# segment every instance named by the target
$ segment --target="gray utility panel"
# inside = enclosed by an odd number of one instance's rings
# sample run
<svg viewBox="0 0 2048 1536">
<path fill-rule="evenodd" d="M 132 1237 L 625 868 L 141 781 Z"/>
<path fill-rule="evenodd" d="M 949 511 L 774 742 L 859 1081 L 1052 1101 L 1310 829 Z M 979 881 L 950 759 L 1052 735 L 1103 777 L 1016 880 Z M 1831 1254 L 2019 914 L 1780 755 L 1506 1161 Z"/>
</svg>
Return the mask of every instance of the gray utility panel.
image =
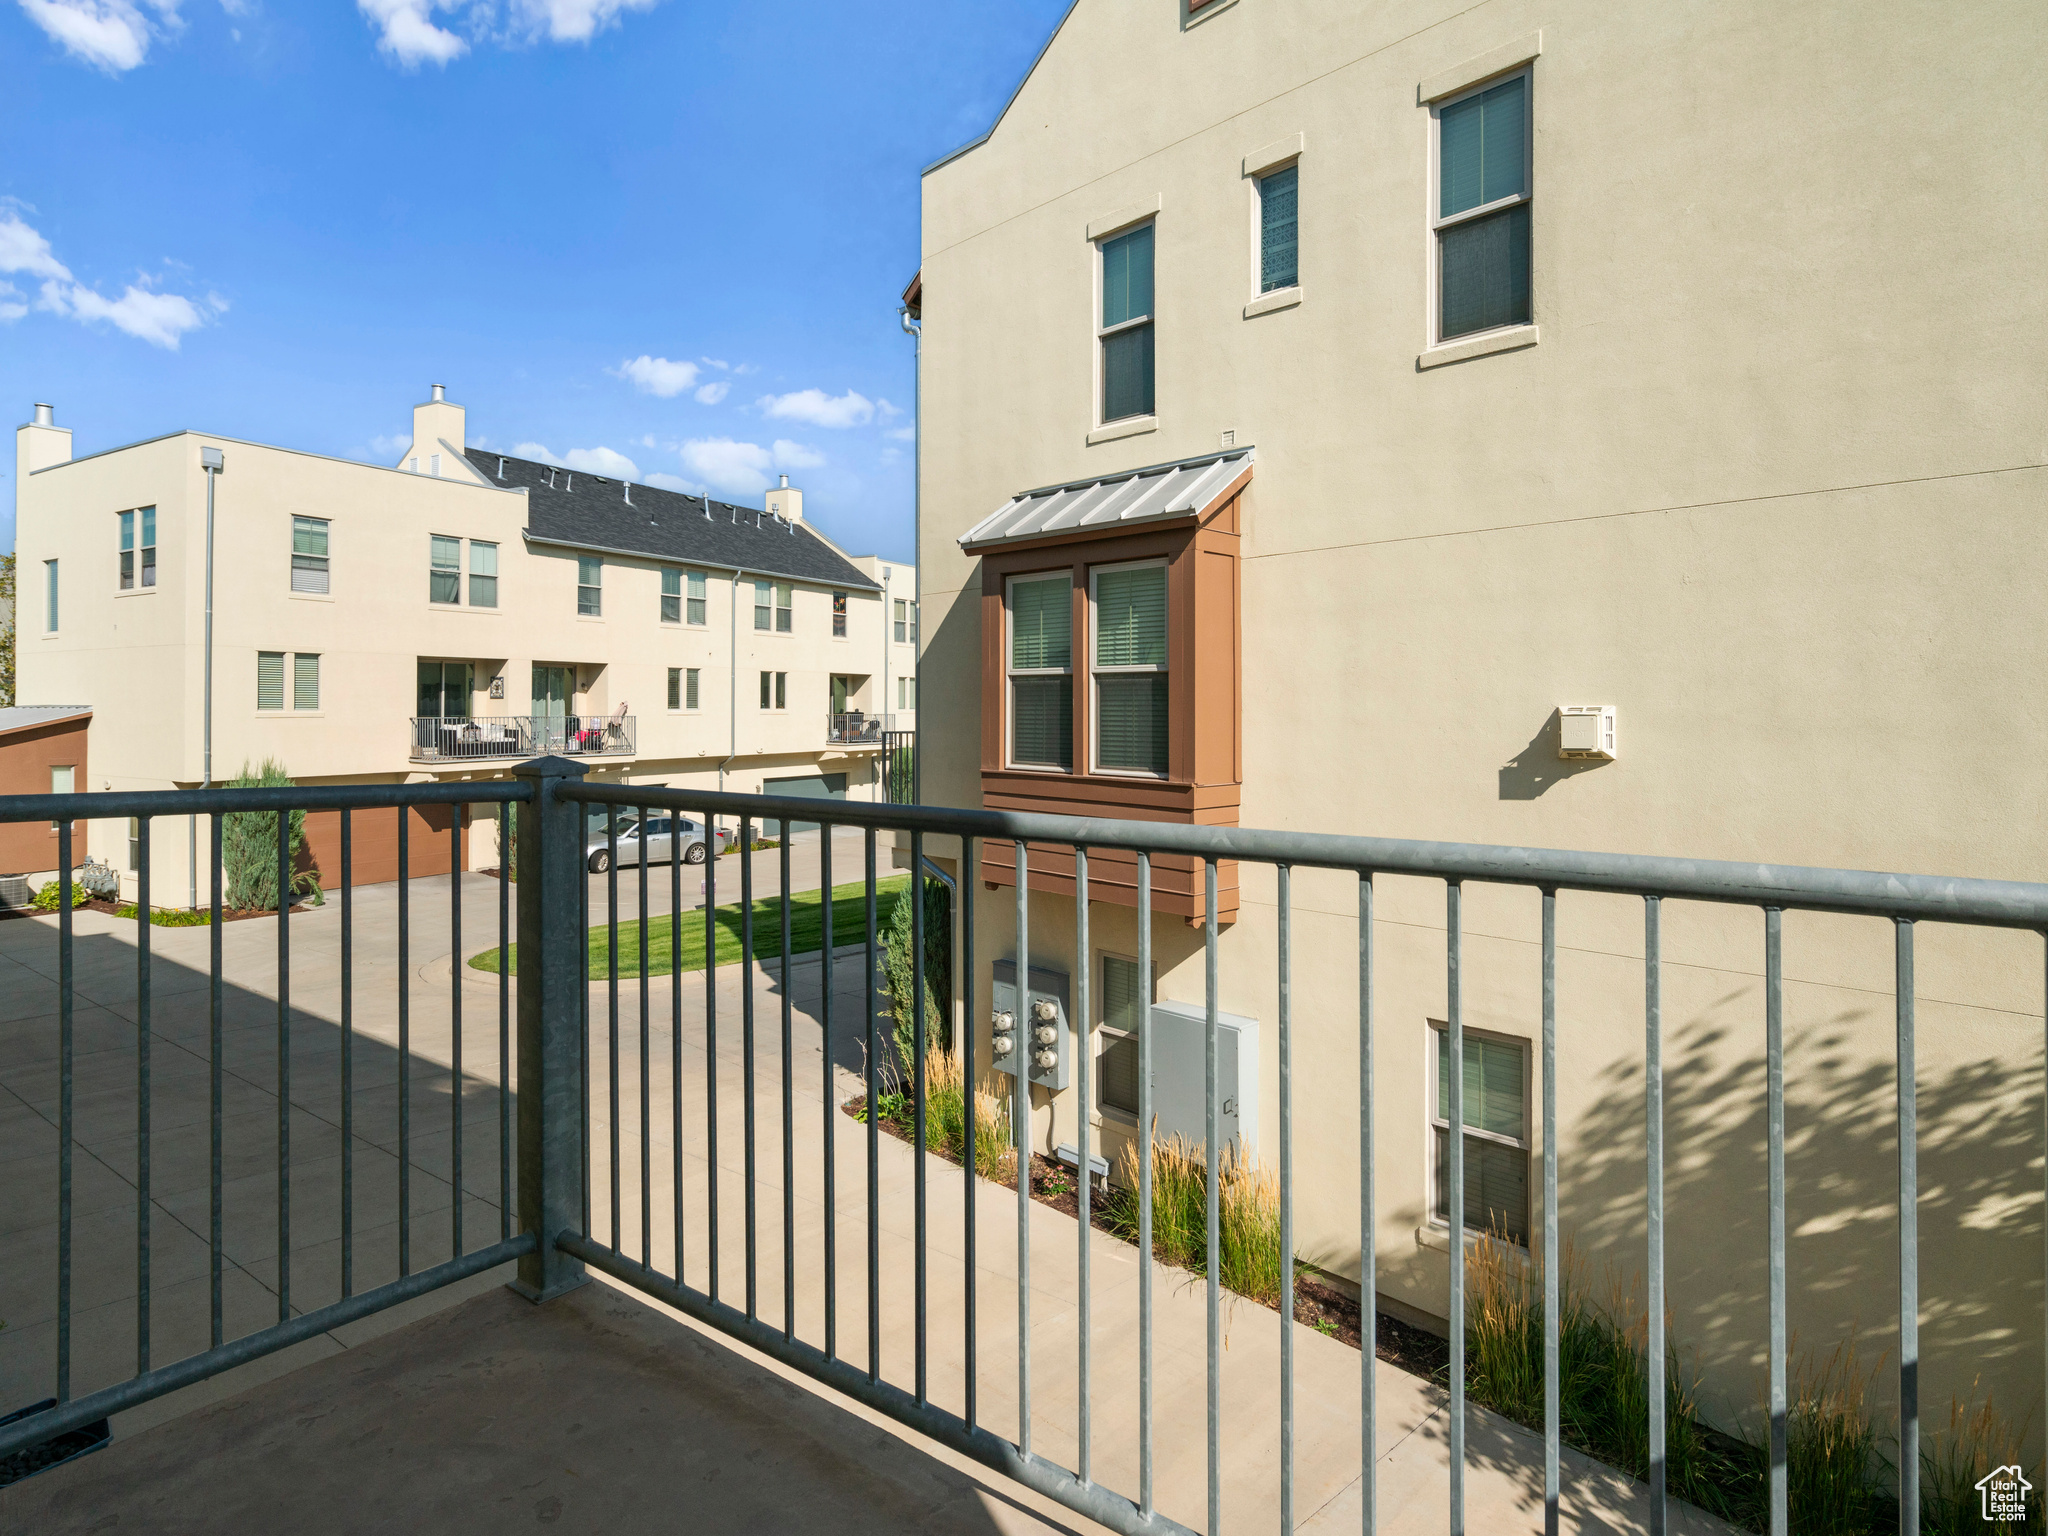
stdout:
<svg viewBox="0 0 2048 1536">
<path fill-rule="evenodd" d="M 778 796 L 846 800 L 847 774 L 835 773 L 764 779 L 761 793 L 768 796 Z M 764 819 L 759 830 L 761 836 L 778 837 L 782 835 L 779 822 Z M 793 834 L 817 830 L 818 823 L 792 822 L 789 829 Z"/>
<path fill-rule="evenodd" d="M 1064 972 L 1034 966 L 1030 970 L 1029 997 L 1021 1007 L 1017 1000 L 1015 960 L 996 960 L 993 965 L 991 1034 L 992 1064 L 996 1070 L 1015 1075 L 1020 1057 L 1028 1062 L 1027 1079 L 1032 1083 L 1055 1091 L 1068 1087 L 1072 1048 L 1068 1016 L 1069 976 Z M 1011 1043 L 1007 1053 L 1000 1048 L 1006 1039 Z"/>
<path fill-rule="evenodd" d="M 1192 1146 L 1206 1148 L 1206 1010 L 1201 1004 L 1154 1002 L 1147 1017 L 1152 1031 L 1153 1085 L 1152 1102 L 1159 1141 L 1177 1134 Z M 1235 1139 L 1244 1153 L 1256 1154 L 1258 1147 L 1259 1061 L 1259 1027 L 1256 1019 L 1218 1012 L 1217 1073 L 1220 1142 L 1227 1149 Z"/>
</svg>

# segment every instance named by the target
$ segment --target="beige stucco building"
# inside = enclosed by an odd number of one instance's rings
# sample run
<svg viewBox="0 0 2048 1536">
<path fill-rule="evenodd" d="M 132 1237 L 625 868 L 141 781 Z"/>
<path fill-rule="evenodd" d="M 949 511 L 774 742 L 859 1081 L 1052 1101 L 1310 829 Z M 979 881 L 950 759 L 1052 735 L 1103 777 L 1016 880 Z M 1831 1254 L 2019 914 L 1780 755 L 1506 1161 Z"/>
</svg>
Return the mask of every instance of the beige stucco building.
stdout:
<svg viewBox="0 0 2048 1536">
<path fill-rule="evenodd" d="M 1192 8 L 1079 0 L 987 135 L 924 173 L 922 271 L 923 799 L 1375 835 L 2042 880 L 2048 876 L 2044 471 L 2048 121 L 2038 103 L 2048 26 L 2038 5 L 1634 7 L 1590 0 L 1360 6 L 1323 0 L 1217 0 Z M 2008 1418 L 2042 1424 L 2042 939 L 1920 925 L 1922 1404 L 1938 1425 L 1952 1395 L 1992 1392 Z M 1765 1369 L 1762 915 L 1664 903 L 1670 1325 L 1715 1419 L 1754 1426 Z M 1891 932 L 1882 921 L 1792 915 L 1786 923 L 1791 1321 L 1802 1348 L 1856 1334 L 1867 1367 L 1897 1339 Z M 1640 1279 L 1644 1233 L 1643 904 L 1565 895 L 1559 917 L 1561 1223 L 1596 1295 Z M 1376 1095 L 1379 1291 L 1394 1311 L 1444 1316 L 1450 1243 L 1435 1201 L 1434 1038 L 1446 1010 L 1443 884 L 1381 880 Z M 1293 885 L 1300 1254 L 1335 1274 L 1358 1276 L 1356 889 L 1350 877 L 1300 873 Z M 1497 1114 L 1471 1139 L 1474 1176 L 1505 1225 L 1538 1231 L 1538 896 L 1473 887 L 1464 893 L 1464 1012 Z M 1128 887 L 1094 906 L 1093 954 L 1075 955 L 1071 885 L 1034 863 L 1032 963 L 1091 974 L 1098 1083 L 1127 1094 L 1110 1023 L 1136 942 Z M 1243 866 L 1224 906 L 1220 1006 L 1261 1022 L 1257 1152 L 1277 1156 L 1274 875 Z M 1154 922 L 1159 998 L 1203 998 L 1198 886 L 1162 895 Z M 1071 1091 L 1036 1094 L 1035 1143 L 1050 1151 L 1088 1114 L 1113 1152 L 1135 1120 Z M 1009 888 L 979 902 L 978 956 L 1013 955 Z M 1561 758 L 1562 710 L 1594 705 L 1593 757 Z M 1187 495 L 1118 478 L 1154 465 Z"/>
<path fill-rule="evenodd" d="M 568 752 L 613 781 L 868 798 L 882 793 L 878 761 L 899 713 L 886 700 L 916 647 L 895 635 L 884 594 L 915 604 L 915 567 L 845 554 L 805 516 L 802 491 L 784 483 L 754 509 L 467 448 L 464 411 L 438 388 L 415 411 L 415 439 L 391 469 L 191 431 L 77 458 L 49 406 L 17 432 L 17 547 L 24 583 L 18 679 L 23 701 L 88 699 L 93 709 L 91 790 L 193 787 L 205 777 L 207 458 L 220 458 L 214 485 L 212 775 L 217 782 L 270 758 L 307 784 L 495 778 L 537 751 Z M 183 827 L 154 829 L 151 896 L 180 905 L 192 890 Z M 396 874 L 396 816 L 362 814 L 353 837 L 357 879 Z M 409 867 L 420 873 L 449 867 L 449 824 L 428 814 L 414 824 Z M 335 813 L 313 813 L 307 825 L 311 856 L 329 885 L 338 877 Z M 94 823 L 90 852 L 133 876 L 128 826 Z M 480 821 L 463 854 L 473 868 L 495 863 L 495 825 Z"/>
</svg>

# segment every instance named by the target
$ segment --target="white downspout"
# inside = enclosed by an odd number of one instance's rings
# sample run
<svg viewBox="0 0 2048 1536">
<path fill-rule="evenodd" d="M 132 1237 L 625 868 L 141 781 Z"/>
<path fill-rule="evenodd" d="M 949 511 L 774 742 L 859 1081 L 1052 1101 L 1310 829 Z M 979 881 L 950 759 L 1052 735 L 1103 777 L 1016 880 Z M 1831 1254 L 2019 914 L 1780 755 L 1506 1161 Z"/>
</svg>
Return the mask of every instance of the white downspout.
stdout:
<svg viewBox="0 0 2048 1536">
<path fill-rule="evenodd" d="M 921 454 L 923 433 L 921 419 L 921 322 L 913 319 L 906 304 L 899 311 L 902 328 L 913 340 L 913 569 L 921 572 Z M 921 804 L 921 711 L 916 711 L 914 702 L 912 786 L 912 802 Z M 921 682 L 921 628 L 913 654 L 913 691 L 918 690 Z M 914 584 L 913 603 L 921 592 L 921 577 Z"/>
</svg>

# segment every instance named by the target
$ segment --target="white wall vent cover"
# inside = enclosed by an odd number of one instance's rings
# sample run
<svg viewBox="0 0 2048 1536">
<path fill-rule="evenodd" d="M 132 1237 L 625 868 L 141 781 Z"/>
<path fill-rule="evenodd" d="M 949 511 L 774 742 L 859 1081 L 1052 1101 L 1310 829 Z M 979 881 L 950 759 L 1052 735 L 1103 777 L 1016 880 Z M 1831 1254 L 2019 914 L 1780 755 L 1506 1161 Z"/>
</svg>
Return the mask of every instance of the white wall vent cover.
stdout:
<svg viewBox="0 0 2048 1536">
<path fill-rule="evenodd" d="M 1564 705 L 1559 708 L 1559 757 L 1568 760 L 1612 760 L 1616 758 L 1616 707 L 1611 705 Z"/>
</svg>

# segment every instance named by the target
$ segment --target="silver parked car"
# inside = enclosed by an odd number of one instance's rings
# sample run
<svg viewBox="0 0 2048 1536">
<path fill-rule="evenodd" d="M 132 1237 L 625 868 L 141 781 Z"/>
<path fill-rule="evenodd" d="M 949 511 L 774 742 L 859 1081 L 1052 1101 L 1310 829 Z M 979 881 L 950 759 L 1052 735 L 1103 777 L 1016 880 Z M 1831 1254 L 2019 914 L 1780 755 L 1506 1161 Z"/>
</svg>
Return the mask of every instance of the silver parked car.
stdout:
<svg viewBox="0 0 2048 1536">
<path fill-rule="evenodd" d="M 706 834 L 703 822 L 684 815 L 661 812 L 651 813 L 644 831 L 637 817 L 621 815 L 617 821 L 617 854 L 621 865 L 666 864 L 676 858 L 678 848 L 685 864 L 702 864 L 706 858 Z M 610 868 L 611 849 L 600 817 L 586 847 L 586 866 L 595 873 Z M 720 854 L 730 846 L 735 833 L 721 826 L 716 832 Z"/>
</svg>

